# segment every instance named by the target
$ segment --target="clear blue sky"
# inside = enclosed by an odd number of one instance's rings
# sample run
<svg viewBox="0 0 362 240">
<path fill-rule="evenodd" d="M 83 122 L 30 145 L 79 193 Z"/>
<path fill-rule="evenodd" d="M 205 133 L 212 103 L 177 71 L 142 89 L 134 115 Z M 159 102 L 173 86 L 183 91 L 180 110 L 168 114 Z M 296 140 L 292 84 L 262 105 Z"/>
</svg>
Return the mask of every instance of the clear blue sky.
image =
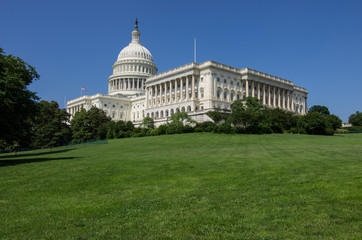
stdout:
<svg viewBox="0 0 362 240">
<path fill-rule="evenodd" d="M 238 68 L 247 67 L 293 81 L 295 85 L 305 87 L 309 92 L 308 105 L 324 105 L 346 122 L 350 114 L 362 109 L 362 1 L 304 0 L 266 1 L 149 1 L 137 0 L 125 1 L 37 0 L 0 0 L 0 46 L 6 53 L 18 56 L 35 67 L 41 78 L 29 87 L 45 100 L 56 100 L 63 108 L 65 96 L 69 100 L 80 96 L 81 84 L 87 89 L 86 94 L 107 93 L 107 79 L 112 72 L 112 67 L 120 51 L 130 42 L 135 18 L 138 17 L 142 44 L 149 49 L 160 72 L 189 63 L 193 61 L 193 40 L 197 37 L 197 62 L 212 60 Z"/>
</svg>

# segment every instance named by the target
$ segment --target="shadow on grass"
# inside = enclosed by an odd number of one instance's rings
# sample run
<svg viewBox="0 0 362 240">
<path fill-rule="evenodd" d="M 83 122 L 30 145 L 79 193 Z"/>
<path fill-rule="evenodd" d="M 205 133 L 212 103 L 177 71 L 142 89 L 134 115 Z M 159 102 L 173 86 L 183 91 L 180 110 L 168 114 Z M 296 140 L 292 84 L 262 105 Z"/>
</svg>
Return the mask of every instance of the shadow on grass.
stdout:
<svg viewBox="0 0 362 240">
<path fill-rule="evenodd" d="M 30 151 L 14 155 L 16 154 L 12 153 L 11 155 L 1 156 L 0 159 L 1 162 L 1 159 L 13 158 L 17 158 L 27 156 L 38 156 L 51 154 L 67 152 L 76 149 L 74 148 L 70 148 L 72 149 L 68 149 L 52 151 L 45 150 L 41 152 L 32 152 Z"/>
<path fill-rule="evenodd" d="M 37 162 L 51 161 L 56 160 L 70 160 L 76 158 L 74 157 L 59 157 L 57 158 L 32 158 L 14 159 L 0 160 L 0 167 L 12 166 L 22 164 Z"/>
</svg>

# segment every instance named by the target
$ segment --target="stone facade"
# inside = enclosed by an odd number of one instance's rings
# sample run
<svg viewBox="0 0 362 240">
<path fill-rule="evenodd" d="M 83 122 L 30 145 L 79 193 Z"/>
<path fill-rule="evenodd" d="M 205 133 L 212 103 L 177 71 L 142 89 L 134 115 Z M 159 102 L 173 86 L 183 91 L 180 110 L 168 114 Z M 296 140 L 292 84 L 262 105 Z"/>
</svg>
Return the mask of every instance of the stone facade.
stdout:
<svg viewBox="0 0 362 240">
<path fill-rule="evenodd" d="M 98 94 L 91 96 L 84 96 L 67 102 L 67 110 L 72 116 L 82 108 L 88 110 L 92 105 L 102 109 L 114 120 L 132 121 L 135 125 L 139 125 L 145 116 L 153 117 L 157 126 L 164 123 L 171 114 L 181 111 L 185 111 L 194 119 L 200 122 L 210 120 L 206 114 L 208 111 L 215 110 L 230 112 L 230 106 L 233 101 L 250 96 L 257 97 L 265 105 L 272 108 L 280 108 L 300 114 L 305 114 L 307 110 L 307 90 L 301 87 L 296 86 L 290 81 L 264 73 L 248 68 L 239 69 L 212 61 L 208 61 L 201 63 L 192 63 L 158 74 L 151 54 L 139 41 L 140 34 L 137 23 L 132 34 L 132 42 L 121 51 L 113 67 L 113 73 L 108 79 L 108 95 Z"/>
</svg>

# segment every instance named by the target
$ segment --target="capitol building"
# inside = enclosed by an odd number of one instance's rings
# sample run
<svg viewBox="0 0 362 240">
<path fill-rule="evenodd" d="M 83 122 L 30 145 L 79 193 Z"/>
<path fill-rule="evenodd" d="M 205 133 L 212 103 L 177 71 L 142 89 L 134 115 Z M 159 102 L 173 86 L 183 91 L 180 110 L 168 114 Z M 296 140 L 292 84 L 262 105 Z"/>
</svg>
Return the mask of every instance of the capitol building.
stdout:
<svg viewBox="0 0 362 240">
<path fill-rule="evenodd" d="M 304 115 L 307 111 L 307 89 L 296 86 L 290 81 L 261 72 L 248 68 L 239 69 L 212 61 L 208 61 L 201 63 L 191 63 L 157 74 L 158 69 L 149 50 L 141 44 L 137 20 L 132 35 L 132 39 L 128 46 L 122 49 L 113 67 L 113 73 L 108 79 L 108 94 L 98 94 L 91 96 L 85 95 L 67 102 L 67 112 L 72 116 L 83 108 L 87 111 L 93 106 L 104 110 L 106 114 L 114 120 L 132 121 L 136 125 L 142 123 L 144 117 L 148 116 L 154 119 L 156 126 L 167 122 L 168 117 L 177 112 L 187 112 L 194 120 L 201 122 L 210 120 L 206 113 L 215 110 L 226 112 L 230 112 L 232 102 L 249 96 L 257 97 L 265 105 L 271 108 L 278 108 Z"/>
</svg>

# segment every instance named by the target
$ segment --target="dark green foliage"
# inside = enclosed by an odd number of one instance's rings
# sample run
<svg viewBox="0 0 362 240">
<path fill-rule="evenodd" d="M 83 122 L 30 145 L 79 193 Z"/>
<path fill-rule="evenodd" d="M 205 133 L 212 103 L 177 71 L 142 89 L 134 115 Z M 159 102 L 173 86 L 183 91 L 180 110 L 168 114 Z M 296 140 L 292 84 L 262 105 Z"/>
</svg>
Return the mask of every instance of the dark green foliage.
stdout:
<svg viewBox="0 0 362 240">
<path fill-rule="evenodd" d="M 204 132 L 213 132 L 215 130 L 216 126 L 213 122 L 209 121 L 205 121 L 207 122 L 198 123 L 197 126 L 197 128 L 202 128 L 200 129 Z M 196 132 L 196 129 L 195 130 Z"/>
<path fill-rule="evenodd" d="M 349 123 L 350 123 L 354 126 L 362 126 L 362 112 L 357 111 L 355 114 L 351 114 L 349 118 Z"/>
<path fill-rule="evenodd" d="M 334 130 L 334 131 L 342 126 L 342 120 L 337 116 L 333 114 L 326 116 L 327 124 L 329 129 L 330 128 Z"/>
<path fill-rule="evenodd" d="M 38 98 L 35 93 L 28 90 L 27 88 L 33 81 L 38 79 L 40 77 L 35 70 L 35 68 L 29 65 L 19 58 L 11 55 L 5 55 L 2 49 L 0 47 L 0 128 L 0 149 L 15 145 L 22 147 L 29 147 L 31 139 L 33 119 L 37 112 L 36 102 Z"/>
<path fill-rule="evenodd" d="M 317 112 L 325 116 L 331 115 L 330 114 L 329 109 L 325 106 L 317 105 L 312 106 L 309 110 L 309 112 Z"/>
<path fill-rule="evenodd" d="M 230 122 L 228 121 L 225 122 L 221 124 L 217 125 L 214 131 L 216 133 L 221 133 L 230 134 L 235 133 L 233 128 L 232 127 Z"/>
<path fill-rule="evenodd" d="M 211 111 L 207 112 L 207 115 L 213 120 L 215 124 L 217 124 L 224 120 L 225 120 L 225 122 L 228 117 L 229 116 L 225 113 L 224 113 L 217 111 Z"/>
<path fill-rule="evenodd" d="M 307 114 L 301 117 L 298 123 L 298 127 L 301 128 L 305 129 L 305 130 L 307 134 L 320 135 L 325 135 L 325 130 L 327 126 L 327 122 L 325 116 L 320 113 L 315 111 L 316 112 L 310 112 Z"/>
<path fill-rule="evenodd" d="M 155 135 L 163 135 L 167 134 L 168 129 L 169 125 L 167 124 L 163 124 L 159 126 L 159 127 L 155 129 L 154 134 Z"/>
<path fill-rule="evenodd" d="M 104 124 L 110 122 L 111 118 L 106 116 L 104 111 L 93 106 L 89 111 L 83 109 L 75 114 L 71 121 L 71 128 L 73 135 L 73 141 L 87 141 L 93 139 L 99 139 L 104 136 Z M 109 127 L 107 131 L 107 136 L 114 137 L 115 133 L 113 130 L 109 131 Z"/>
<path fill-rule="evenodd" d="M 195 132 L 203 132 L 203 129 L 200 127 L 196 127 L 195 130 Z"/>
<path fill-rule="evenodd" d="M 247 98 L 234 101 L 231 105 L 232 112 L 230 116 L 230 120 L 234 125 L 243 127 L 246 129 L 246 133 L 254 133 L 258 134 L 261 133 L 261 129 L 265 128 L 263 121 L 263 112 L 264 108 L 261 102 L 256 98 L 251 97 L 247 97 Z"/>
<path fill-rule="evenodd" d="M 270 108 L 265 108 L 263 112 L 263 120 L 266 125 L 269 126 L 270 130 L 274 133 L 282 133 L 287 130 L 293 127 L 296 127 L 298 119 L 298 117 L 292 113 L 279 108 L 269 109 Z"/>
<path fill-rule="evenodd" d="M 154 129 L 155 128 L 154 123 L 154 122 L 153 118 L 147 116 L 147 117 L 144 118 L 142 123 L 142 127 Z"/>
<path fill-rule="evenodd" d="M 35 116 L 34 123 L 34 133 L 33 137 L 32 146 L 36 148 L 43 147 L 48 147 L 59 146 L 70 142 L 71 138 L 71 134 L 70 127 L 67 123 L 69 120 L 69 115 L 65 109 L 59 109 L 58 103 L 54 101 L 49 102 L 45 101 L 40 101 L 37 105 L 38 111 Z"/>
</svg>

